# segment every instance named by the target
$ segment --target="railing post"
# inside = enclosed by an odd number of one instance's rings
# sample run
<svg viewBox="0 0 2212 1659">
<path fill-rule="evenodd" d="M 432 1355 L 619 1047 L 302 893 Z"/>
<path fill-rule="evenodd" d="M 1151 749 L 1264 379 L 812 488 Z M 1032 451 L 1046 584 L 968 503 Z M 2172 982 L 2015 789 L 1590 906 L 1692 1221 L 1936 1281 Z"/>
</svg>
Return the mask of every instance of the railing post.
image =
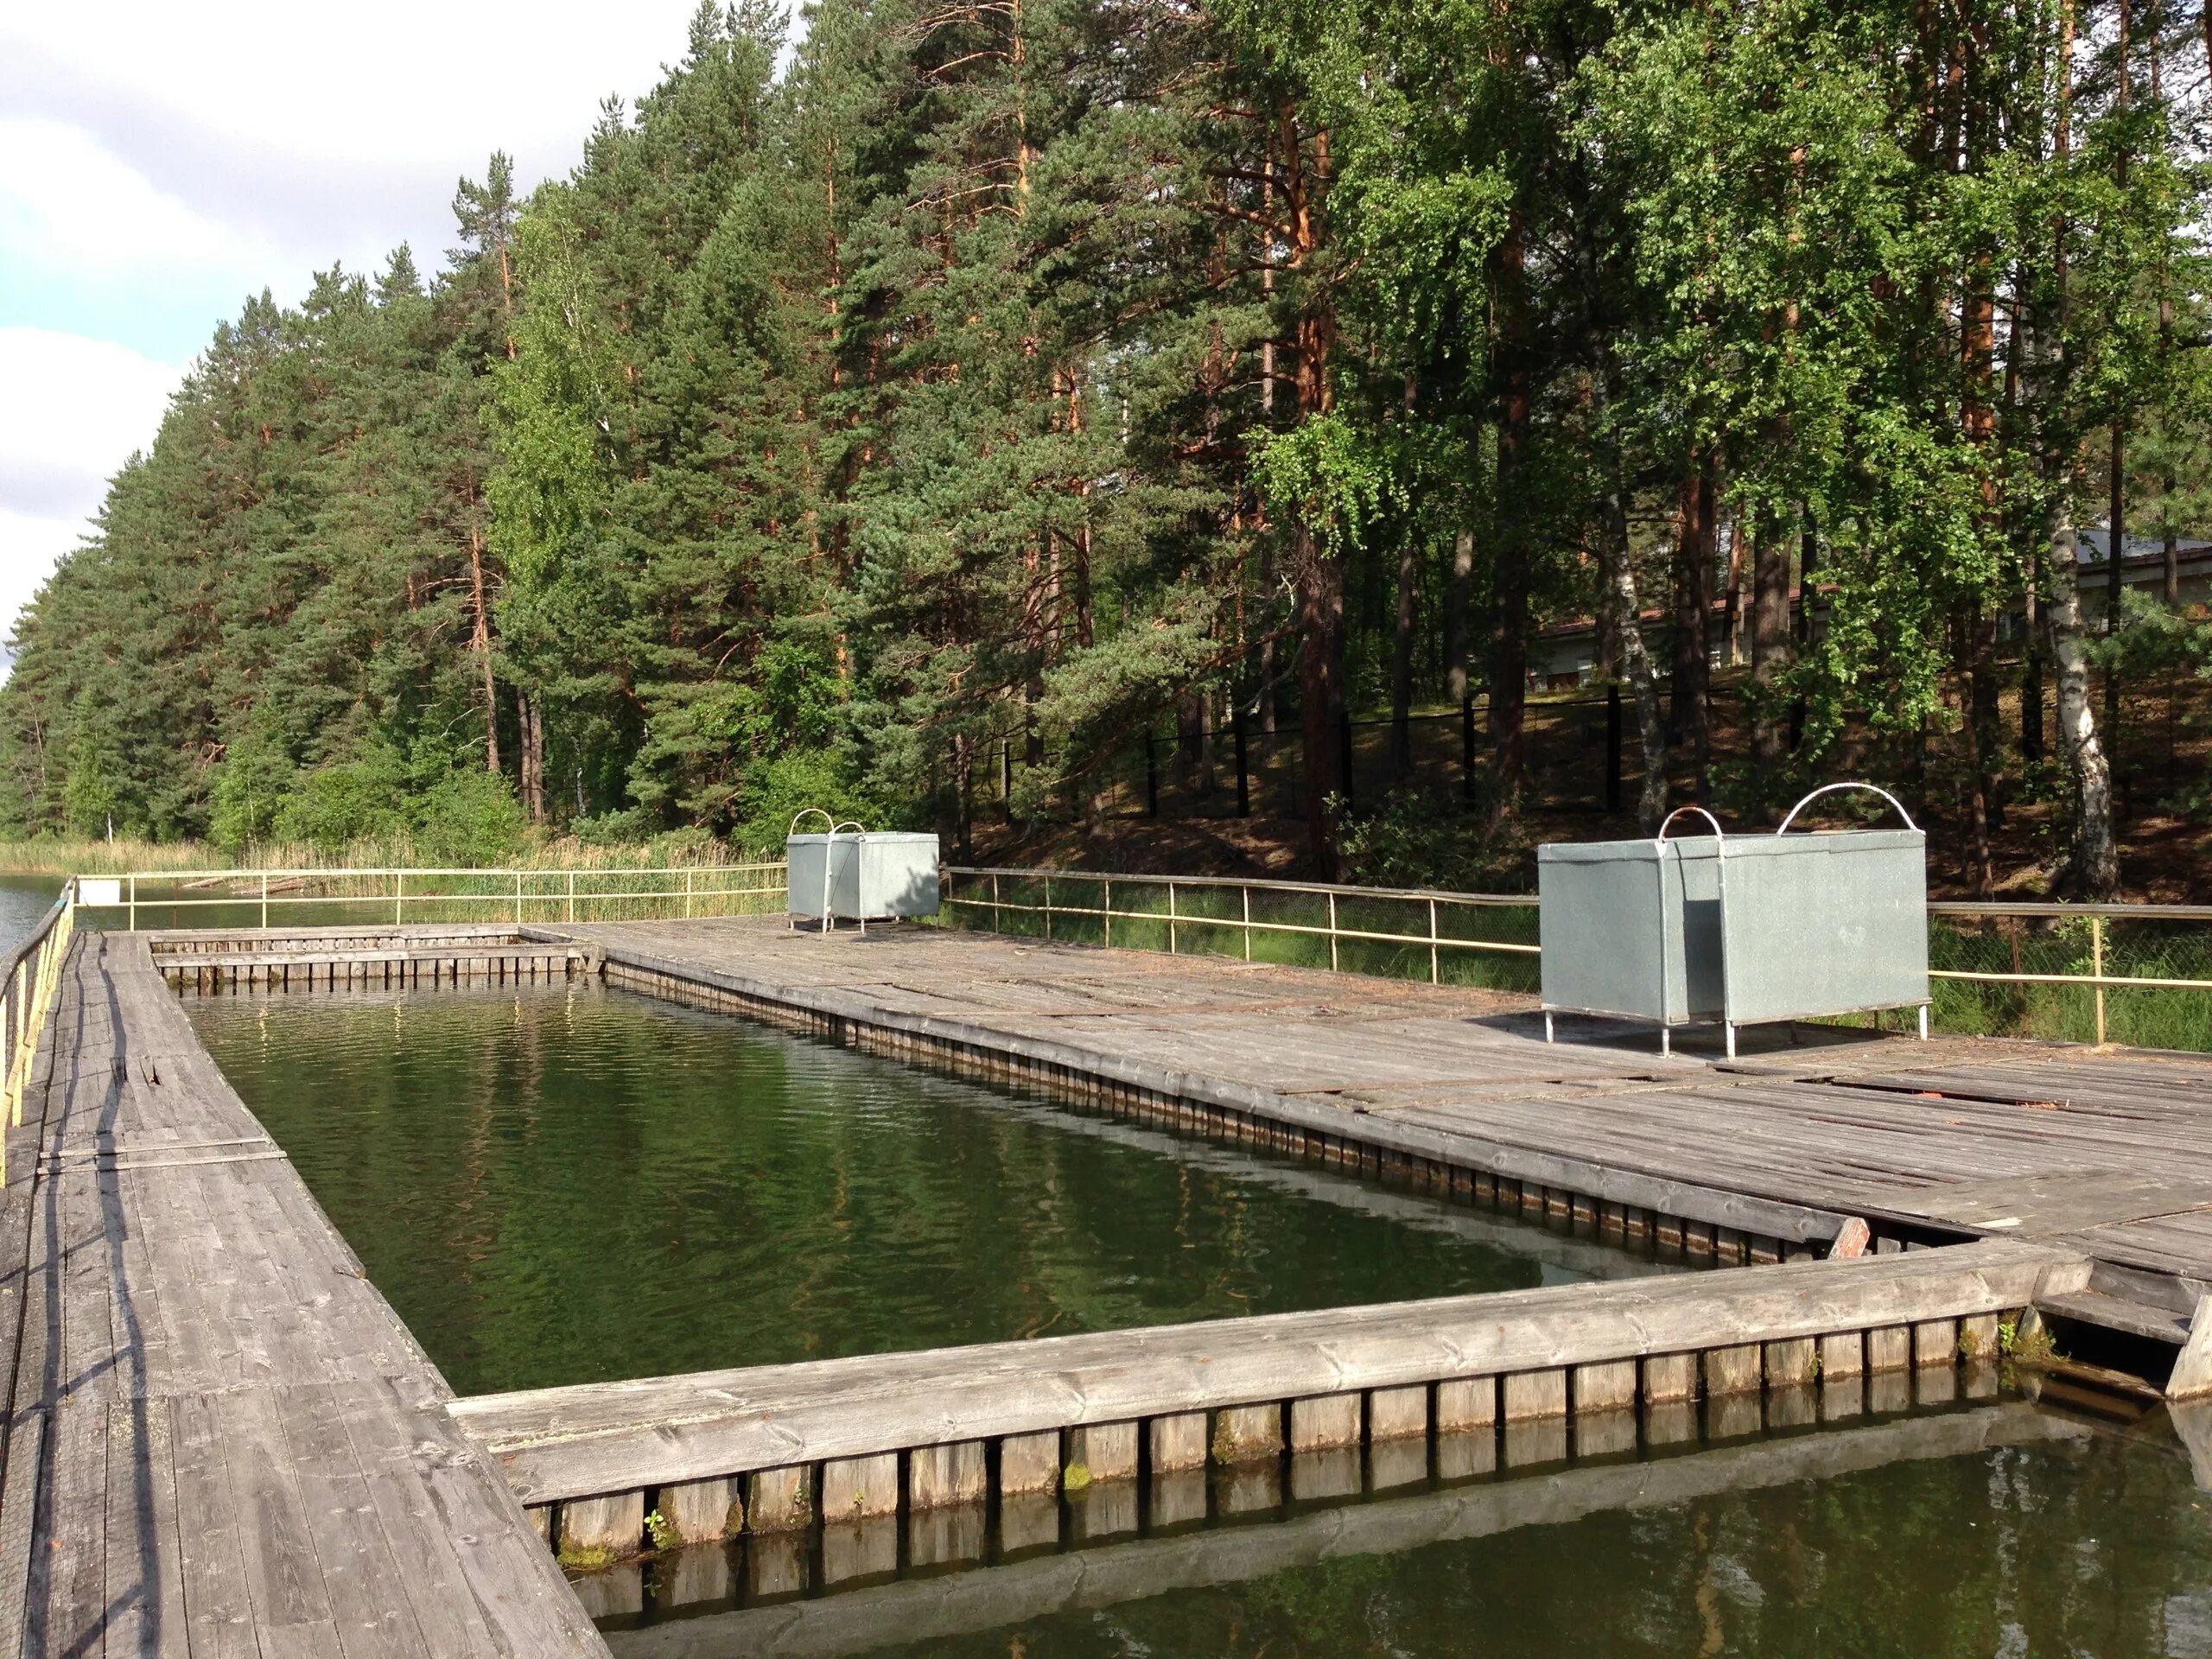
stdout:
<svg viewBox="0 0 2212 1659">
<path fill-rule="evenodd" d="M 575 920 L 575 873 L 572 868 L 566 874 L 566 920 L 572 925 Z"/>
<path fill-rule="evenodd" d="M 401 925 L 403 921 L 404 871 L 403 868 L 394 871 L 395 888 L 395 904 L 394 918 L 395 927 Z"/>
<path fill-rule="evenodd" d="M 1167 882 L 1170 955 L 1178 954 L 1177 927 L 1177 894 L 1175 884 L 1172 879 Z"/>
<path fill-rule="evenodd" d="M 691 918 L 693 912 L 693 873 L 688 866 L 684 872 L 684 900 L 683 915 L 686 919 Z"/>
<path fill-rule="evenodd" d="M 1332 971 L 1338 971 L 1338 950 L 1337 906 L 1337 895 L 1332 890 L 1327 896 L 1328 925 Z"/>
<path fill-rule="evenodd" d="M 260 927 L 264 932 L 269 927 L 268 908 L 269 875 L 264 869 L 260 874 Z"/>
<path fill-rule="evenodd" d="M 127 874 L 129 908 L 129 931 L 136 931 L 136 872 Z"/>
<path fill-rule="evenodd" d="M 1440 984 L 1437 900 L 1432 898 L 1427 900 L 1428 912 L 1432 979 L 1432 985 Z"/>
<path fill-rule="evenodd" d="M 1052 916 L 1050 877 L 1047 874 L 1043 879 L 1044 938 L 1047 942 L 1051 942 Z"/>
<path fill-rule="evenodd" d="M 1110 877 L 1104 879 L 1103 905 L 1103 944 L 1109 948 L 1111 944 L 1111 923 L 1112 916 Z"/>
<path fill-rule="evenodd" d="M 993 931 L 1003 933 L 1004 930 L 1001 906 L 999 874 L 994 870 L 991 878 L 991 903 L 994 913 Z"/>
<path fill-rule="evenodd" d="M 1252 959 L 1252 931 L 1250 911 L 1250 889 L 1249 885 L 1239 884 L 1242 900 L 1243 947 L 1243 957 L 1249 963 Z"/>
<path fill-rule="evenodd" d="M 2091 917 L 2093 956 L 2093 972 L 2097 981 L 2094 990 L 2095 1041 L 2100 1047 L 2107 1042 L 2107 1013 L 2104 979 L 2104 918 L 2101 914 Z"/>
<path fill-rule="evenodd" d="M 518 928 L 521 927 L 523 918 L 524 892 L 524 875 L 518 868 L 515 872 L 514 911 L 514 924 Z"/>
</svg>

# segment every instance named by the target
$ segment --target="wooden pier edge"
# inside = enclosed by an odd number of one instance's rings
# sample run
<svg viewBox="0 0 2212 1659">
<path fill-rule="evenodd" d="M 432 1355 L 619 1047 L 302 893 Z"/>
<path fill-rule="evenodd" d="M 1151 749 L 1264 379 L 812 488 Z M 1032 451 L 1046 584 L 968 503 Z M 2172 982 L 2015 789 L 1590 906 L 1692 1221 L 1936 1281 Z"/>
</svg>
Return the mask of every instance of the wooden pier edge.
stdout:
<svg viewBox="0 0 2212 1659">
<path fill-rule="evenodd" d="M 448 1411 L 531 1506 L 626 1494 L 613 1535 L 635 1536 L 649 1491 L 692 1483 L 830 1469 L 944 1445 L 1000 1445 L 1126 1425 L 1130 1452 L 1106 1474 L 1137 1476 L 1141 1426 L 1169 1418 L 1286 1410 L 1299 1402 L 1350 1400 L 1351 1441 L 1360 1440 L 1360 1402 L 1380 1391 L 1427 1390 L 1431 1432 L 1692 1396 L 1705 1394 L 1808 1385 L 1797 1344 L 1872 1332 L 1902 1332 L 1902 1343 L 1822 1348 L 1889 1356 L 1882 1363 L 1926 1367 L 1993 1353 L 1999 1317 L 2087 1284 L 2092 1264 L 2085 1255 L 2024 1242 L 1995 1241 L 1937 1250 L 1419 1301 L 477 1396 L 451 1402 Z M 1599 1397 L 1578 1400 L 1575 1379 L 1610 1366 Z M 750 1517 L 755 1529 L 812 1519 L 787 1507 L 781 1522 Z M 1859 1375 L 1853 1363 L 1820 1382 Z M 819 1472 L 792 1484 L 818 1490 Z"/>
<path fill-rule="evenodd" d="M 668 960 L 594 938 L 607 981 L 670 1000 L 703 1002 L 859 1047 L 957 1071 L 1013 1079 L 1083 1098 L 1122 1096 L 1226 1113 L 1300 1135 L 1325 1136 L 1395 1157 L 1475 1171 L 1568 1198 L 1649 1211 L 1656 1216 L 1806 1248 L 1832 1243 L 1853 1218 L 1842 1212 L 1696 1184 L 1458 1130 L 1446 1131 L 1363 1115 L 1352 1130 L 1344 1110 L 1225 1078 L 1182 1071 L 936 1015 L 909 1015 L 836 990 L 769 983 L 692 963 Z M 550 944 L 584 942 L 559 929 L 524 925 L 520 936 Z"/>
</svg>

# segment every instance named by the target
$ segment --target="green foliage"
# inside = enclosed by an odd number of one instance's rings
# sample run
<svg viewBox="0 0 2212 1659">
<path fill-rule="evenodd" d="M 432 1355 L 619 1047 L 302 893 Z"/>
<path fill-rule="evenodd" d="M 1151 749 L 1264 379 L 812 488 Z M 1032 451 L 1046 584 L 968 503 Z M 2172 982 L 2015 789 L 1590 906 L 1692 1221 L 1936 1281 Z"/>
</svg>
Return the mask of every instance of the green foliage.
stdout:
<svg viewBox="0 0 2212 1659">
<path fill-rule="evenodd" d="M 253 843 L 266 842 L 275 836 L 277 817 L 298 784 L 298 770 L 279 743 L 265 733 L 252 731 L 232 746 L 214 773 L 210 792 L 212 810 L 209 838 L 226 853 L 235 855 Z"/>
<path fill-rule="evenodd" d="M 1534 870 L 1533 847 L 1518 818 L 1491 810 L 1470 812 L 1453 798 L 1409 790 L 1392 791 L 1370 810 L 1344 817 L 1344 856 L 1348 879 L 1364 885 L 1473 893 L 1509 892 L 1526 888 Z"/>
<path fill-rule="evenodd" d="M 524 839 L 524 819 L 508 782 L 480 769 L 454 771 L 408 798 L 406 821 L 419 857 L 430 864 L 466 867 L 497 867 L 508 862 Z"/>
<path fill-rule="evenodd" d="M 354 760 L 329 765 L 302 773 L 295 790 L 276 811 L 271 828 L 277 839 L 309 844 L 327 855 L 337 856 L 353 842 L 396 835 L 404 825 L 406 815 L 405 776 L 397 754 L 379 747 Z"/>
</svg>

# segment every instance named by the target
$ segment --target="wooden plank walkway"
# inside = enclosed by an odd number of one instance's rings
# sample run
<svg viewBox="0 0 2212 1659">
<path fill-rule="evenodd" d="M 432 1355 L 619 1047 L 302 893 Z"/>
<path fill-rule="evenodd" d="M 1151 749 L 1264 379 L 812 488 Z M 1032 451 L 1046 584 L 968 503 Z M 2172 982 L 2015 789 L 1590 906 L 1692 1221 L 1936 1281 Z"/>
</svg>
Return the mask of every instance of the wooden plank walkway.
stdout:
<svg viewBox="0 0 2212 1659">
<path fill-rule="evenodd" d="M 603 946 L 611 977 L 641 968 L 854 1026 L 892 1030 L 1220 1104 L 1279 1122 L 1612 1196 L 1577 1181 L 1592 1170 L 1648 1193 L 1685 1195 L 1678 1212 L 1732 1225 L 1714 1194 L 1738 1201 L 1732 1224 L 1789 1239 L 1783 1219 L 1745 1207 L 1765 1203 L 1936 1230 L 2063 1241 L 2098 1257 L 2132 1292 L 2186 1312 L 2212 1283 L 2212 1058 L 1964 1038 L 1917 1040 L 1815 1027 L 1752 1028 L 1737 1063 L 1694 1042 L 1662 1058 L 1647 1031 L 1562 1018 L 1560 1043 L 1547 1046 L 1530 1001 L 1502 995 L 1211 958 L 1083 947 L 931 928 L 880 927 L 823 937 L 758 920 L 583 925 L 543 931 Z"/>
<path fill-rule="evenodd" d="M 606 1649 L 512 1494 L 447 1415 L 450 1391 L 266 1134 L 215 1069 L 140 937 L 81 935 L 67 965 L 0 1192 L 0 1316 L 11 1388 L 0 1482 L 0 1655 L 591 1656 Z"/>
</svg>

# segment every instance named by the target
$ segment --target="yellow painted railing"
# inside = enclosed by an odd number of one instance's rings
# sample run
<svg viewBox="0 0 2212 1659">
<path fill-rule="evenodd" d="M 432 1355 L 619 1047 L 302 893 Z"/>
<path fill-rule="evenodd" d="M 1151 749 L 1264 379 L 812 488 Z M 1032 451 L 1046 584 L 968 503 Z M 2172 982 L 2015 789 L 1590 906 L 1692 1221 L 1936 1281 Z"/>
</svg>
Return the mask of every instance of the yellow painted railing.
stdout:
<svg viewBox="0 0 2212 1659">
<path fill-rule="evenodd" d="M 67 884 L 29 938 L 18 947 L 6 969 L 4 1016 L 7 1040 L 7 1063 L 0 1095 L 9 1128 L 20 1128 L 23 1122 L 23 1105 L 48 1013 L 56 990 L 75 926 L 74 882 Z M 0 1185 L 6 1179 L 5 1144 L 0 1140 Z"/>
<path fill-rule="evenodd" d="M 760 913 L 786 892 L 783 861 L 716 866 L 600 869 L 374 868 L 257 869 L 143 872 L 78 879 L 79 897 L 91 924 L 128 927 L 301 925 L 383 921 L 575 922 Z"/>
</svg>

